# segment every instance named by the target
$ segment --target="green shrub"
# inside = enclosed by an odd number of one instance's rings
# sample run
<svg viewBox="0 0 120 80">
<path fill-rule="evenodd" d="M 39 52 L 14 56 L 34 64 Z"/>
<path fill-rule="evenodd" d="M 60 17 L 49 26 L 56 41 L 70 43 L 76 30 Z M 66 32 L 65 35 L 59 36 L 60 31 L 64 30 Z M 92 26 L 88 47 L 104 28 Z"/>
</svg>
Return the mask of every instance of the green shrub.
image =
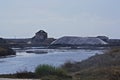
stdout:
<svg viewBox="0 0 120 80">
<path fill-rule="evenodd" d="M 61 77 L 67 76 L 67 75 L 66 71 L 61 68 L 57 68 L 49 65 L 40 65 L 36 68 L 35 72 L 37 75 L 41 77 L 50 75 L 63 76 Z"/>
</svg>

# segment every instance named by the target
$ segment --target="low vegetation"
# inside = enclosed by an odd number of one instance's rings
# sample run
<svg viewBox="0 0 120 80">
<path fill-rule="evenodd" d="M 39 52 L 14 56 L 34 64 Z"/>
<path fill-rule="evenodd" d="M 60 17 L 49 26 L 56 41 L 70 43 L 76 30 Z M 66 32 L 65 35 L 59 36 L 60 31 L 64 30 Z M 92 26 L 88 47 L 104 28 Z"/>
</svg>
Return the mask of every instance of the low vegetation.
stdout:
<svg viewBox="0 0 120 80">
<path fill-rule="evenodd" d="M 72 77 L 69 75 L 68 74 L 65 70 L 61 68 L 57 68 L 49 65 L 39 65 L 35 70 L 34 74 L 33 72 L 29 72 L 25 70 L 23 71 L 16 72 L 15 74 L 10 74 L 0 75 L 0 77 L 5 78 L 21 78 L 19 79 L 23 78 L 22 79 L 28 78 L 26 79 L 39 79 L 39 78 L 43 80 L 72 80 Z"/>
<path fill-rule="evenodd" d="M 67 75 L 66 71 L 60 68 L 58 68 L 48 65 L 40 65 L 36 68 L 35 72 L 37 75 L 44 76 L 52 75 L 63 76 L 67 76 Z"/>
<path fill-rule="evenodd" d="M 65 63 L 65 65 L 61 66 L 65 69 L 70 73 L 73 73 L 74 78 L 77 78 L 77 80 L 80 80 L 78 79 L 83 80 L 120 80 L 120 48 L 114 48 L 116 49 L 111 49 L 103 54 L 96 55 L 91 57 L 88 59 L 81 62 L 72 63 L 68 62 L 70 63 Z M 67 66 L 69 65 L 70 67 Z"/>
<path fill-rule="evenodd" d="M 1 78 L 16 78 L 25 79 L 25 78 L 29 79 L 33 79 L 38 78 L 34 73 L 26 71 L 21 71 L 23 72 L 17 72 L 14 74 L 4 74 L 0 75 Z"/>
<path fill-rule="evenodd" d="M 62 68 L 58 68 L 48 65 L 40 65 L 36 68 L 35 72 L 37 76 L 41 77 L 42 80 L 70 80 L 73 78 L 70 76 L 68 76 L 67 72 L 63 69 Z"/>
<path fill-rule="evenodd" d="M 14 78 L 40 78 L 42 80 L 120 80 L 120 48 L 114 48 L 116 49 L 112 49 L 108 51 L 103 54 L 98 54 L 89 58 L 90 59 L 85 60 L 81 62 L 73 62 L 75 63 L 69 62 L 65 63 L 61 68 L 57 68 L 49 65 L 40 65 L 36 68 L 34 73 L 25 71 L 21 72 L 17 72 L 16 74 L 6 75 L 1 75 L 0 77 L 10 77 L 12 76 Z"/>
</svg>

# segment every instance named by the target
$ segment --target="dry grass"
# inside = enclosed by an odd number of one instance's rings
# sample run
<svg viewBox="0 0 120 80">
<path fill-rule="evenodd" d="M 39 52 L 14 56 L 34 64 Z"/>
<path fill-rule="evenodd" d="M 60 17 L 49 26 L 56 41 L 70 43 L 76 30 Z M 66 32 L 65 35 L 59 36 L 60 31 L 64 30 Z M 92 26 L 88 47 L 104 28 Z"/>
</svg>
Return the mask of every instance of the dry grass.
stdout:
<svg viewBox="0 0 120 80">
<path fill-rule="evenodd" d="M 91 57 L 88 59 L 81 62 L 77 62 L 72 64 L 73 63 L 64 63 L 66 64 L 62 67 L 65 69 L 69 71 L 67 72 L 74 73 L 73 76 L 75 79 L 80 80 L 78 79 L 83 80 L 120 80 L 120 48 L 114 48 L 112 49 L 111 49 L 103 54 L 96 55 Z"/>
</svg>

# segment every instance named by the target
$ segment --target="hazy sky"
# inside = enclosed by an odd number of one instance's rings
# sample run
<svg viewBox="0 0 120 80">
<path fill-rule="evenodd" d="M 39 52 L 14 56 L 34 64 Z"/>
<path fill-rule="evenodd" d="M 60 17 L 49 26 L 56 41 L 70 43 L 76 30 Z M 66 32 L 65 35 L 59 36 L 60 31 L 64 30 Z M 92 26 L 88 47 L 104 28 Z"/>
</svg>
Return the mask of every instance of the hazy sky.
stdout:
<svg viewBox="0 0 120 80">
<path fill-rule="evenodd" d="M 56 37 L 56 38 L 64 36 L 94 36 L 103 35 L 108 36 L 111 38 L 120 38 L 120 0 L 0 0 L 0 37 L 7 38 L 12 38 L 16 37 L 18 38 L 33 37 L 35 32 L 36 32 L 42 29 L 48 32 L 49 33 L 49 37 Z"/>
</svg>

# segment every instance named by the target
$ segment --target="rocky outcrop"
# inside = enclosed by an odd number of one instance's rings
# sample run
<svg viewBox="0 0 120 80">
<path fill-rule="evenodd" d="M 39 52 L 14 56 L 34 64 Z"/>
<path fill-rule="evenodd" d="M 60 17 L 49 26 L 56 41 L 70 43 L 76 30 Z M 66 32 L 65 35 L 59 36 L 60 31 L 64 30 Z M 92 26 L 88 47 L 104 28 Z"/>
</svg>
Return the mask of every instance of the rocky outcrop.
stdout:
<svg viewBox="0 0 120 80">
<path fill-rule="evenodd" d="M 12 50 L 12 49 L 4 47 L 0 47 L 0 57 L 5 56 L 12 55 L 16 55 L 15 51 Z"/>
<path fill-rule="evenodd" d="M 32 39 L 31 42 L 33 43 L 37 43 L 44 42 L 48 37 L 47 33 L 45 31 L 41 30 L 39 31 L 38 31 Z"/>
<path fill-rule="evenodd" d="M 48 46 L 56 39 L 52 38 L 48 38 L 48 33 L 43 30 L 41 30 L 37 32 L 33 38 L 31 38 L 31 42 L 30 40 L 29 44 L 43 46 Z"/>
</svg>

